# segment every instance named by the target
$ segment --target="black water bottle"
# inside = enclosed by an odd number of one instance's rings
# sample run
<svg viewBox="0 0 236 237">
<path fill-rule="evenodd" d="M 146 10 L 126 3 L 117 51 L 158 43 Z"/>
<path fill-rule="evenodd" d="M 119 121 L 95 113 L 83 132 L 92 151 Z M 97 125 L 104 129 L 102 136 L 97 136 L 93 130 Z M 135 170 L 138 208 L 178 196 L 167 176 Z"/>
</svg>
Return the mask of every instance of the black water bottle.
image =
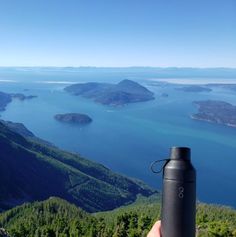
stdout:
<svg viewBox="0 0 236 237">
<path fill-rule="evenodd" d="M 161 223 L 161 231 L 162 237 L 195 237 L 195 226 L 196 204 L 196 172 L 194 168 L 191 163 L 191 158 L 190 149 L 186 147 L 172 147 L 171 150 L 170 158 L 163 168 L 163 189 L 162 200 Z"/>
</svg>

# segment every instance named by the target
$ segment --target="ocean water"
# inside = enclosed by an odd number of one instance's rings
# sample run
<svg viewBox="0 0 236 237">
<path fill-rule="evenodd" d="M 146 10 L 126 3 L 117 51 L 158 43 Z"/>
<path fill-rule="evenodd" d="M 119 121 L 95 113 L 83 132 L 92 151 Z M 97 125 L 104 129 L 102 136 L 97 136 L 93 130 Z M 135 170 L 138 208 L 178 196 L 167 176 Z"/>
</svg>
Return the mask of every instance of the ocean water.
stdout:
<svg viewBox="0 0 236 237">
<path fill-rule="evenodd" d="M 192 161 L 197 170 L 197 196 L 200 201 L 229 205 L 236 207 L 236 128 L 193 120 L 189 117 L 198 110 L 192 102 L 196 100 L 213 99 L 226 101 L 236 105 L 236 96 L 235 92 L 219 88 L 215 89 L 211 92 L 189 93 L 177 90 L 179 80 L 174 80 L 174 84 L 165 83 L 164 81 L 158 82 L 151 80 L 149 76 L 130 75 L 123 72 L 109 73 L 105 71 L 98 74 L 90 72 L 50 72 L 42 72 L 38 70 L 29 71 L 0 72 L 0 91 L 7 92 L 17 92 L 29 95 L 35 95 L 39 97 L 31 100 L 21 101 L 16 99 L 8 105 L 5 111 L 1 112 L 1 119 L 22 123 L 37 136 L 53 143 L 63 149 L 79 153 L 84 157 L 101 163 L 117 172 L 140 179 L 156 188 L 161 189 L 161 175 L 153 174 L 149 168 L 152 161 L 168 157 L 170 146 L 188 146 L 192 148 Z M 148 102 L 132 104 L 122 107 L 115 107 L 105 106 L 83 98 L 70 95 L 62 89 L 73 82 L 98 81 L 117 82 L 125 78 L 139 81 L 155 93 L 156 99 Z M 65 124 L 55 121 L 53 116 L 58 113 L 68 113 L 71 112 L 86 113 L 94 119 L 90 125 L 80 126 Z M 161 97 L 162 93 L 167 93 L 169 97 Z M 198 85 L 201 78 L 198 78 Z"/>
</svg>

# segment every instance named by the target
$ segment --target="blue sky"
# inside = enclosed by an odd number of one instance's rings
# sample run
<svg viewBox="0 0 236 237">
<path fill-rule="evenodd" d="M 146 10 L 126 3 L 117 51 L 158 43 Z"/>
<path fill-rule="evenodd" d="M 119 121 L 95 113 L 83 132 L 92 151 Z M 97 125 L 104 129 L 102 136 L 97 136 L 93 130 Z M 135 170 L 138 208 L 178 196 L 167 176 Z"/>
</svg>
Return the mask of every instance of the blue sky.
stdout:
<svg viewBox="0 0 236 237">
<path fill-rule="evenodd" d="M 184 67 L 236 67 L 236 0 L 230 0 L 34 0 L 0 0 L 0 66 L 106 66 L 110 67 L 117 66 L 154 66 L 167 67 L 171 66 Z"/>
</svg>

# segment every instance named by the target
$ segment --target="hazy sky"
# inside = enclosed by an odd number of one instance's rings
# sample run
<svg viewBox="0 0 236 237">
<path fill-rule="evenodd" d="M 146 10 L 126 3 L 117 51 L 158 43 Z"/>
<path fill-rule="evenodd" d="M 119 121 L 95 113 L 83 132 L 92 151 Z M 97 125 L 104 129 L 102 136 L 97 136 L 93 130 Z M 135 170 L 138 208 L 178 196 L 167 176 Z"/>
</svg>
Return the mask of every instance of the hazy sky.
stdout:
<svg viewBox="0 0 236 237">
<path fill-rule="evenodd" d="M 188 67 L 236 67 L 236 0 L 0 0 L 0 66 L 158 66 L 165 67 L 169 66 Z"/>
</svg>

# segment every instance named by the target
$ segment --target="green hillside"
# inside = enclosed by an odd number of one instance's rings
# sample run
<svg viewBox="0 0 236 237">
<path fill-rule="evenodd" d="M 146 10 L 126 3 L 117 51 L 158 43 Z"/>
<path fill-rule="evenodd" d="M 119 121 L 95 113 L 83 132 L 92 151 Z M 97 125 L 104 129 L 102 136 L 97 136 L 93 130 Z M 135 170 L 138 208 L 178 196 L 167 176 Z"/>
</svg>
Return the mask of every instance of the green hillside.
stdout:
<svg viewBox="0 0 236 237">
<path fill-rule="evenodd" d="M 11 237 L 86 237 L 145 237 L 153 224 L 160 217 L 160 197 L 155 195 L 148 198 L 141 197 L 133 204 L 123 207 L 111 211 L 93 214 L 89 214 L 74 205 L 68 203 L 68 202 L 58 198 L 51 198 L 42 202 L 35 202 L 31 204 L 25 204 L 0 214 L 0 226 L 6 229 L 9 233 Z M 197 208 L 197 228 L 199 237 L 232 237 L 236 236 L 236 210 L 226 207 L 203 204 L 199 204 Z"/>
<path fill-rule="evenodd" d="M 104 218 L 104 220 L 108 226 L 113 226 L 113 231 L 121 233 L 126 231 L 126 234 L 117 236 L 130 237 L 137 237 L 146 236 L 151 227 L 156 220 L 160 219 L 161 206 L 160 197 L 159 195 L 153 195 L 147 198 L 145 197 L 141 197 L 136 200 L 136 202 L 125 207 L 121 207 L 114 210 L 113 211 L 97 213 L 95 214 L 96 218 Z M 198 203 L 197 206 L 196 227 L 198 235 L 198 237 L 236 237 L 236 210 L 229 207 Z"/>
<path fill-rule="evenodd" d="M 135 180 L 115 173 L 104 166 L 80 157 L 79 155 L 60 150 L 57 148 L 22 135 L 14 131 L 13 127 L 9 128 L 0 121 L 0 195 L 0 209 L 5 210 L 28 201 L 43 200 L 53 196 L 58 196 L 73 203 L 90 212 L 113 209 L 119 206 L 135 201 L 137 194 L 140 194 L 148 196 L 154 192 L 153 190 L 140 181 Z"/>
</svg>

